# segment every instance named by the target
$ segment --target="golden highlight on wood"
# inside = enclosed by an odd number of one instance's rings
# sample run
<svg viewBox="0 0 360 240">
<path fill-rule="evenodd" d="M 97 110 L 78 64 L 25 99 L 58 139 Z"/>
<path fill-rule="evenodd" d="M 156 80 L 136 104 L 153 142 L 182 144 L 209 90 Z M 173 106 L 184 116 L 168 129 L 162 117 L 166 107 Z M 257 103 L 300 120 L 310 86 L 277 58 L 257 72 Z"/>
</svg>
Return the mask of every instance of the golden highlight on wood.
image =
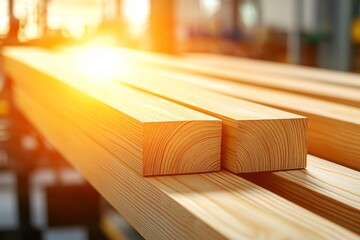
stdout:
<svg viewBox="0 0 360 240">
<path fill-rule="evenodd" d="M 188 87 L 182 86 L 180 82 L 166 82 L 167 79 L 141 68 L 127 66 L 126 71 L 119 72 L 114 78 L 123 79 L 138 87 L 146 89 L 163 97 L 174 100 L 178 103 L 221 119 L 223 123 L 222 138 L 222 166 L 236 173 L 245 172 L 253 172 L 304 168 L 306 164 L 306 137 L 307 119 L 303 117 L 238 99 L 226 96 L 192 86 Z M 75 55 L 59 54 L 50 51 L 35 49 L 28 49 L 22 52 L 21 57 L 12 53 L 12 57 L 26 62 L 36 57 L 37 61 L 31 61 L 32 65 L 38 64 L 37 69 L 45 68 L 42 64 L 47 60 L 59 65 L 63 64 L 63 68 L 70 72 L 76 72 L 72 59 Z M 108 89 L 114 90 L 114 96 L 111 100 L 107 99 L 110 103 L 118 98 L 119 93 L 117 89 L 124 88 L 119 82 L 108 82 Z M 149 141 L 145 141 L 146 146 L 151 146 L 154 151 L 161 150 L 164 145 L 158 144 L 161 139 L 154 143 L 149 136 Z M 211 155 L 217 153 L 206 147 L 200 151 L 196 151 L 200 158 Z M 146 100 L 135 96 L 131 99 L 139 104 L 155 107 L 158 103 L 151 104 Z M 144 165 L 146 169 L 153 169 L 153 163 L 162 161 L 155 159 L 155 155 L 149 165 Z M 57 78 L 77 79 L 72 75 L 62 74 Z M 94 96 L 99 95 L 99 88 L 89 92 Z M 154 123 L 151 129 L 158 129 Z M 43 71 L 48 71 L 49 63 Z M 168 168 L 173 165 L 163 163 Z M 113 67 L 122 68 L 121 64 Z M 177 142 L 182 139 L 176 136 Z M 216 166 L 209 165 L 213 170 Z M 38 93 L 43 96 L 48 93 Z M 150 137 L 152 132 L 146 132 Z M 175 129 L 172 125 L 168 129 Z M 160 124 L 167 126 L 164 122 Z M 145 154 L 147 149 L 143 148 Z M 73 98 L 71 95 L 66 98 Z M 104 93 L 99 96 L 103 97 Z"/>
<path fill-rule="evenodd" d="M 51 110 L 42 106 L 43 102 L 37 102 L 23 92 L 15 89 L 14 96 L 16 105 L 41 132 L 80 172 L 146 239 L 256 239 L 260 238 L 271 239 L 358 239 L 357 235 L 268 191 L 237 176 L 224 171 L 211 173 L 154 177 L 143 178 L 126 165 L 127 160 L 113 154 L 103 146 L 87 135 L 89 129 L 83 130 L 76 127 L 66 114 Z M 73 135 L 69 135 L 61 129 L 68 129 Z"/>
<path fill-rule="evenodd" d="M 196 86 L 199 88 L 206 89 L 226 95 L 262 104 L 308 117 L 308 149 L 309 153 L 355 169 L 360 170 L 360 110 L 357 108 L 329 102 L 296 94 L 288 93 L 281 91 L 252 86 L 230 81 L 224 81 L 221 79 L 195 75 L 182 72 L 172 72 L 148 66 L 146 75 L 152 75 L 154 79 L 158 74 L 162 75 L 155 80 L 166 85 L 170 82 L 181 82 L 182 89 L 192 89 Z M 128 84 L 140 87 L 139 83 L 129 80 Z M 153 85 L 150 83 L 145 83 L 154 89 L 158 88 L 161 84 Z M 141 65 L 142 73 L 146 71 L 146 65 Z M 146 54 L 146 61 L 150 61 L 149 54 Z"/>
<path fill-rule="evenodd" d="M 188 83 L 188 89 L 191 89 L 194 85 L 230 96 L 266 105 L 308 117 L 309 118 L 308 129 L 308 149 L 309 153 L 346 166 L 355 169 L 360 170 L 360 112 L 359 108 L 347 106 L 287 92 L 248 85 L 237 82 L 225 81 L 220 78 L 214 78 L 206 77 L 206 72 L 198 72 L 204 75 L 200 76 L 189 74 L 195 68 L 197 68 L 196 64 L 190 64 L 182 61 L 180 57 L 170 57 L 166 55 L 147 53 L 141 51 L 127 50 L 120 48 L 111 48 L 115 53 L 131 62 L 140 66 L 144 72 L 145 66 L 151 66 L 152 70 L 159 69 L 172 69 L 173 72 L 167 71 L 167 79 L 175 78 Z M 354 80 L 349 81 L 353 84 Z M 70 50 L 62 50 L 66 52 Z"/>
<path fill-rule="evenodd" d="M 303 117 L 234 98 L 211 92 L 199 87 L 188 85 L 174 78 L 170 78 L 160 72 L 150 71 L 144 68 L 128 67 L 126 72 L 122 75 L 118 74 L 116 77 L 119 81 L 160 96 L 221 119 L 223 123 L 222 158 L 222 166 L 231 171 L 237 173 L 293 169 L 304 168 L 306 165 L 307 144 L 306 139 L 307 123 L 307 119 Z M 145 76 L 149 76 L 145 81 Z"/>
<path fill-rule="evenodd" d="M 14 84 L 51 109 L 56 107 L 56 111 L 62 112 L 66 111 L 71 119 L 75 120 L 79 128 L 89 129 L 88 135 L 102 143 L 114 154 L 127 159 L 128 165 L 141 174 L 145 176 L 205 172 L 220 170 L 221 131 L 221 121 L 217 119 L 160 98 L 123 86 L 96 85 L 85 80 L 83 75 L 70 68 L 67 68 L 65 63 L 61 65 L 62 71 L 58 71 L 55 67 L 57 63 L 47 56 L 42 57 L 38 54 L 35 60 L 29 51 L 13 50 L 7 50 L 4 64 L 7 72 L 14 80 Z M 66 133 L 72 135 L 71 131 Z"/>
<path fill-rule="evenodd" d="M 360 173 L 356 171 L 336 164 L 310 155 L 308 155 L 307 164 L 307 168 L 303 170 L 284 171 L 267 173 L 241 174 L 240 176 L 257 184 L 295 203 L 348 229 L 360 234 Z"/>
<path fill-rule="evenodd" d="M 360 107 L 360 89 L 343 86 L 329 84 L 313 81 L 299 81 L 299 79 L 265 73 L 250 71 L 240 70 L 230 64 L 216 64 L 209 66 L 185 61 L 185 59 L 178 57 L 173 57 L 169 55 L 148 53 L 139 51 L 126 50 L 121 48 L 113 48 L 119 54 L 125 55 L 127 59 L 140 62 L 144 62 L 153 66 L 160 66 L 169 70 L 178 71 L 185 71 L 191 73 L 199 74 L 205 76 L 220 78 L 224 80 L 228 80 L 245 84 L 271 88 L 313 97 L 344 104 Z"/>
</svg>

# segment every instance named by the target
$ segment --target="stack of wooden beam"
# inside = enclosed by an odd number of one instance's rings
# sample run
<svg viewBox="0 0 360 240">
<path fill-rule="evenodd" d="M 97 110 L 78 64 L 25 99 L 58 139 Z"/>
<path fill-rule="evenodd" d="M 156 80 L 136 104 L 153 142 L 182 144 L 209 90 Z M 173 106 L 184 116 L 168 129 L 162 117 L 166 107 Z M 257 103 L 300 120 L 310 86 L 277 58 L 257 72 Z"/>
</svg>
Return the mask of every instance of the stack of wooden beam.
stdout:
<svg viewBox="0 0 360 240">
<path fill-rule="evenodd" d="M 358 108 L 330 102 L 332 95 L 325 102 L 320 95 L 303 96 L 293 91 L 271 86 L 259 87 L 260 82 L 237 83 L 235 77 L 246 78 L 250 75 L 223 70 L 224 74 L 233 73 L 233 82 L 216 72 L 220 66 L 210 67 L 179 58 L 114 48 L 110 48 L 113 72 L 108 75 L 91 74 L 91 68 L 83 69 L 76 65 L 80 52 L 75 50 L 55 51 L 32 48 L 10 48 L 3 51 L 5 72 L 12 78 L 14 100 L 17 106 L 38 129 L 144 237 L 152 239 L 215 239 L 296 238 L 357 239 L 360 232 L 360 174 L 356 171 L 307 154 L 307 125 L 307 116 L 309 121 L 309 150 L 314 154 L 359 170 L 360 113 Z M 360 90 L 348 87 L 347 98 L 357 101 L 353 94 Z M 149 177 L 144 176 L 177 174 L 196 173 L 192 174 Z M 321 82 L 329 88 L 333 83 Z M 336 102 L 344 95 L 336 94 Z M 264 106 L 257 103 L 265 104 L 279 109 Z M 99 63 L 107 59 L 98 59 Z"/>
<path fill-rule="evenodd" d="M 196 85 L 226 95 L 266 105 L 308 117 L 308 151 L 313 154 L 355 169 L 360 170 L 360 133 L 359 102 L 360 89 L 355 80 L 360 81 L 359 77 L 352 74 L 344 74 L 344 78 L 340 73 L 334 73 L 338 78 L 338 84 L 322 82 L 302 78 L 290 80 L 282 75 L 259 74 L 249 73 L 240 67 L 231 69 L 229 64 L 225 70 L 221 64 L 209 66 L 205 63 L 201 65 L 195 64 L 192 59 L 169 56 L 122 49 L 114 49 L 129 61 L 143 64 L 143 73 L 147 65 L 152 72 L 160 73 L 168 78 L 181 80 L 189 86 Z M 155 88 L 154 84 L 131 80 L 129 84 L 142 88 L 143 84 L 152 85 L 147 87 Z M 310 83 L 308 90 L 321 92 L 325 96 L 320 98 L 318 94 L 310 95 L 302 86 Z M 281 83 L 289 83 L 292 87 L 281 86 L 283 91 L 279 91 L 279 86 L 271 82 L 279 78 Z M 340 95 L 354 103 L 353 105 L 338 104 Z M 325 70 L 317 70 L 321 76 L 329 72 Z M 341 85 L 343 77 L 348 84 Z M 194 73 L 202 77 L 197 76 L 188 73 Z M 153 68 L 162 68 L 161 71 Z M 322 89 L 328 89 L 324 93 Z M 248 81 L 250 74 L 252 78 Z M 165 69 L 170 71 L 162 71 Z"/>
</svg>

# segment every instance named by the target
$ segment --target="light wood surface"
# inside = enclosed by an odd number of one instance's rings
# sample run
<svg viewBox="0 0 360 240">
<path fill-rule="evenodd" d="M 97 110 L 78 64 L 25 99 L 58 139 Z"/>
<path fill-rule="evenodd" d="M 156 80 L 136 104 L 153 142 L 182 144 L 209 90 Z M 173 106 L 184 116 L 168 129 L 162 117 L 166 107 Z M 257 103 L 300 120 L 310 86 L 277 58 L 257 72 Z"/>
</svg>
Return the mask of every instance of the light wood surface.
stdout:
<svg viewBox="0 0 360 240">
<path fill-rule="evenodd" d="M 312 154 L 355 169 L 360 170 L 360 109 L 348 106 L 333 103 L 300 95 L 269 89 L 251 86 L 233 82 L 223 81 L 220 79 L 199 76 L 183 73 L 160 70 L 153 68 L 146 68 L 141 65 L 141 73 L 135 71 L 131 74 L 137 75 L 142 74 L 152 76 L 152 82 L 145 82 L 133 77 L 131 81 L 127 81 L 127 78 L 122 78 L 121 81 L 126 81 L 128 84 L 160 94 L 163 87 L 172 86 L 171 83 L 176 82 L 181 82 L 181 88 L 186 89 L 191 89 L 196 86 L 214 91 L 223 94 L 263 104 L 280 109 L 308 117 L 308 151 Z M 172 95 L 170 98 L 175 99 Z M 129 76 L 130 69 L 127 75 Z"/>
<path fill-rule="evenodd" d="M 295 81 L 299 80 L 299 82 L 306 81 L 327 83 L 341 86 L 345 86 L 353 88 L 360 88 L 360 78 L 359 74 L 324 69 L 290 64 L 279 63 L 238 57 L 203 53 L 197 53 L 193 54 L 185 54 L 186 60 L 193 63 L 201 64 L 205 64 L 209 66 L 217 66 L 233 68 L 239 71 L 245 70 L 254 72 L 287 76 L 291 77 L 290 79 L 296 78 Z"/>
<path fill-rule="evenodd" d="M 199 77 L 189 74 L 183 74 L 179 72 L 197 72 L 198 67 L 193 64 L 185 63 L 179 58 L 159 54 L 145 53 L 141 51 L 127 50 L 119 48 L 112 48 L 112 51 L 128 61 L 132 61 L 155 68 L 173 70 L 167 78 L 176 78 L 217 92 L 266 105 L 305 116 L 309 118 L 308 130 L 308 151 L 315 155 L 355 169 L 360 170 L 360 112 L 359 108 L 352 107 L 321 100 L 301 95 L 270 89 L 243 84 L 236 82 L 224 81 L 220 78 L 213 78 L 203 76 Z M 142 66 L 142 73 L 144 70 Z M 129 83 L 135 85 L 135 83 Z"/>
<path fill-rule="evenodd" d="M 179 84 L 175 85 L 169 84 L 161 84 L 149 74 L 142 74 L 142 68 L 136 68 L 131 72 L 131 66 L 127 66 L 127 71 L 123 72 L 130 82 L 140 81 L 147 84 L 163 87 L 160 96 L 175 99 L 179 103 L 223 120 L 222 142 L 222 166 L 236 173 L 305 168 L 306 164 L 306 141 L 307 119 L 303 117 L 242 100 L 215 93 L 197 87 L 185 88 Z M 39 59 L 46 59 L 54 64 L 60 64 L 66 62 L 72 65 L 70 55 L 62 55 L 35 49 L 32 51 L 28 49 L 20 57 L 14 54 L 10 55 L 23 60 L 28 56 L 27 62 L 36 57 L 36 62 L 31 65 L 40 64 L 37 68 L 49 73 L 46 64 Z M 31 85 L 31 92 L 36 92 L 40 96 L 57 101 L 53 96 L 45 90 L 51 88 L 51 86 L 40 88 L 36 85 Z M 66 94 L 66 100 L 70 106 L 78 105 L 82 107 L 83 103 L 75 103 L 79 99 L 73 96 L 77 94 Z M 117 82 L 109 82 L 109 88 L 113 90 L 115 95 L 119 95 L 118 89 L 125 88 Z M 158 104 L 135 97 L 132 99 L 146 105 L 151 108 L 155 108 Z M 16 75 L 15 69 L 23 68 L 23 66 L 15 66 L 12 62 L 9 67 L 14 65 L 12 73 L 17 80 L 24 77 Z M 75 71 L 72 67 L 63 64 L 63 69 Z M 212 150 L 205 147 L 207 153 Z M 120 79 L 124 74 L 118 73 Z M 19 85 L 27 84 L 23 81 Z M 27 74 L 33 76 L 33 72 Z M 79 114 L 75 111 L 73 115 Z M 151 141 L 145 143 L 150 145 Z M 90 108 L 85 111 L 92 111 Z"/>
<path fill-rule="evenodd" d="M 219 80 L 201 77 L 194 79 L 190 76 L 185 75 L 176 75 L 192 84 L 194 83 L 217 92 L 244 99 L 264 104 L 308 117 L 308 152 L 319 157 L 324 158 L 360 171 L 360 109 L 343 105 L 320 100 L 303 96 L 279 91 L 244 85 L 238 83 L 226 82 Z"/>
<path fill-rule="evenodd" d="M 147 239 L 265 239 L 275 238 L 304 239 L 359 239 L 357 235 L 286 200 L 258 186 L 225 171 L 200 174 L 153 177 L 143 178 L 125 164 L 128 160 L 122 159 L 106 150 L 106 148 L 87 135 L 88 130 L 84 132 L 66 115 L 47 107 L 41 105 L 45 102 L 38 103 L 20 90 L 14 89 L 14 99 L 17 106 L 39 130 L 80 172 L 127 220 L 133 226 Z M 67 134 L 63 129 L 66 129 L 73 134 Z"/>
<path fill-rule="evenodd" d="M 124 82 L 128 84 L 171 100 L 197 110 L 216 117 L 222 120 L 223 124 L 222 157 L 222 166 L 231 171 L 237 173 L 304 168 L 306 165 L 307 141 L 306 136 L 307 128 L 306 119 L 299 116 L 277 110 L 208 91 L 202 88 L 187 84 L 174 78 L 168 78 L 166 75 L 158 74 L 153 71 L 148 71 L 144 68 L 128 67 L 126 73 L 115 75 L 119 82 Z"/>
<path fill-rule="evenodd" d="M 262 74 L 258 72 L 242 71 L 228 66 L 224 69 L 221 65 L 209 66 L 188 62 L 181 58 L 163 54 L 156 54 L 139 51 L 129 50 L 121 48 L 113 48 L 113 51 L 129 60 L 141 62 L 175 71 L 185 71 L 191 73 L 199 74 L 205 76 L 214 77 L 246 84 L 264 87 L 301 94 L 305 96 L 309 96 L 343 104 L 360 107 L 360 89 L 343 86 L 327 84 L 314 81 L 302 81 L 301 83 L 296 79 L 291 79 L 291 77 L 274 76 L 271 74 Z"/>
<path fill-rule="evenodd" d="M 221 121 L 217 119 L 155 96 L 119 85 L 109 87 L 105 84 L 97 85 L 87 81 L 83 74 L 78 74 L 70 68 L 66 68 L 66 64 L 56 66 L 56 61 L 38 56 L 35 61 L 32 55 L 22 51 L 8 50 L 4 61 L 4 65 L 7 72 L 14 80 L 15 85 L 19 85 L 35 96 L 50 104 L 58 103 L 58 106 L 71 108 L 74 112 L 73 117 L 85 127 L 90 129 L 89 134 L 94 138 L 105 143 L 114 153 L 127 159 L 129 166 L 144 176 L 204 172 L 220 170 L 221 130 Z M 94 99 L 88 95 L 94 94 L 98 99 Z"/>
<path fill-rule="evenodd" d="M 309 210 L 351 230 L 360 234 L 360 173 L 356 171 L 336 164 L 310 155 L 308 155 L 307 164 L 307 168 L 303 170 L 284 171 L 264 173 L 248 174 L 241 174 L 240 176 L 257 184 Z"/>
</svg>

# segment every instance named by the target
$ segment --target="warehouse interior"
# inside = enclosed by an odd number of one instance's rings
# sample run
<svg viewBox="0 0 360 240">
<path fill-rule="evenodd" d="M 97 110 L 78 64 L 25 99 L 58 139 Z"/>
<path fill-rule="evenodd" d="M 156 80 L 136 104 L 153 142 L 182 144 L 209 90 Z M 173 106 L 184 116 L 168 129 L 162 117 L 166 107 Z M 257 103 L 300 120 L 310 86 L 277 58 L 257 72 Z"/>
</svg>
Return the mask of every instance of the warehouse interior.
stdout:
<svg viewBox="0 0 360 240">
<path fill-rule="evenodd" d="M 106 239 L 283 239 L 359 239 L 360 229 L 360 0 L 47 0 L 0 0 L 0 240 L 24 239 L 67 240 Z M 183 136 L 182 132 L 184 121 L 188 127 Z"/>
</svg>

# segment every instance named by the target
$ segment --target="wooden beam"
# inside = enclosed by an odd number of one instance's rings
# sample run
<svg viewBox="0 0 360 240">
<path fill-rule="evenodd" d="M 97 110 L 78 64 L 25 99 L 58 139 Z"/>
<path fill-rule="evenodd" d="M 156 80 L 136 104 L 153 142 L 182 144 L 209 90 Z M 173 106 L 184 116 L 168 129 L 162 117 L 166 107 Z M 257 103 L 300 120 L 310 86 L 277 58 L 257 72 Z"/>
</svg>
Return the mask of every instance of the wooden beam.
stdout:
<svg viewBox="0 0 360 240">
<path fill-rule="evenodd" d="M 273 109 L 249 102 L 215 93 L 199 88 L 183 88 L 180 84 L 175 86 L 162 84 L 166 87 L 163 94 L 158 94 L 164 97 L 171 98 L 184 105 L 213 116 L 219 118 L 223 121 L 222 158 L 222 165 L 226 168 L 236 173 L 245 172 L 253 172 L 304 168 L 306 165 L 306 139 L 307 119 L 303 117 L 296 115 Z M 21 58 L 12 54 L 14 58 L 24 59 L 24 56 L 28 56 L 26 63 L 34 66 L 35 62 L 40 65 L 35 68 L 48 73 L 49 64 L 40 61 L 43 59 L 54 64 L 62 65 L 67 72 L 76 71 L 71 60 L 75 58 L 74 54 L 65 56 L 43 50 L 33 50 L 28 49 L 26 54 L 21 54 Z M 37 96 L 45 96 L 56 101 L 46 89 L 54 88 L 52 86 L 44 87 L 40 87 L 33 84 L 28 88 L 32 87 L 31 92 L 37 92 Z M 142 81 L 151 85 L 154 80 L 152 75 L 137 75 L 129 73 L 129 81 Z M 114 90 L 113 99 L 119 98 L 119 89 L 124 88 L 119 83 L 111 82 L 108 88 Z M 24 77 L 17 75 L 16 69 L 26 68 L 26 66 L 16 66 L 12 62 L 13 68 L 11 73 L 17 80 Z M 68 94 L 65 99 L 70 99 L 69 106 L 73 106 L 72 102 L 75 94 Z M 157 103 L 146 101 L 142 101 L 152 108 L 156 108 Z M 23 80 L 18 86 L 29 84 Z M 73 76 L 68 76 L 69 79 L 77 79 Z M 134 70 L 137 71 L 142 71 L 141 67 Z M 134 97 L 135 101 L 139 101 L 139 97 Z M 27 75 L 33 76 L 34 73 L 30 72 Z M 128 65 L 125 69 L 132 68 Z M 124 71 L 125 76 L 128 71 Z M 36 61 L 32 60 L 37 57 Z M 10 70 L 10 66 L 6 67 Z M 76 105 L 84 105 L 80 103 Z M 85 111 L 93 111 L 87 109 Z"/>
<path fill-rule="evenodd" d="M 321 157 L 325 158 L 349 167 L 359 170 L 360 166 L 359 163 L 360 145 L 358 144 L 360 140 L 360 113 L 359 109 L 342 105 L 335 104 L 320 100 L 278 91 L 248 86 L 236 83 L 225 84 L 221 81 L 215 81 L 211 85 L 208 79 L 202 78 L 203 82 L 199 81 L 194 83 L 204 86 L 209 89 L 244 99 L 264 104 L 281 109 L 309 117 L 308 136 L 308 144 L 309 152 Z"/>
<path fill-rule="evenodd" d="M 307 141 L 306 143 L 307 120 L 303 117 L 249 102 L 218 94 L 203 89 L 192 86 L 190 88 L 184 87 L 178 82 L 174 85 L 154 79 L 151 72 L 147 75 L 142 74 L 142 68 L 132 67 L 132 65 L 123 66 L 119 63 L 118 67 L 123 69 L 115 74 L 112 78 L 125 79 L 129 82 L 136 82 L 160 89 L 158 92 L 150 91 L 162 97 L 173 100 L 178 103 L 213 116 L 222 120 L 223 124 L 222 159 L 222 166 L 231 171 L 237 173 L 293 169 L 304 168 L 306 165 Z M 69 54 L 65 59 L 69 61 Z"/>
<path fill-rule="evenodd" d="M 70 68 L 66 68 L 66 64 L 59 65 L 48 56 L 39 54 L 34 57 L 30 52 L 8 49 L 5 54 L 4 66 L 7 72 L 12 78 L 16 84 L 49 104 L 54 104 L 59 101 L 58 105 L 65 108 L 69 107 L 75 110 L 74 115 L 82 126 L 93 130 L 89 134 L 94 138 L 105 143 L 116 154 L 127 159 L 129 166 L 144 176 L 204 172 L 220 170 L 221 130 L 221 121 L 217 119 L 157 97 L 123 86 L 109 86 L 105 83 L 96 84 L 86 80 L 86 76 L 77 73 Z M 94 95 L 95 99 L 89 97 Z"/>
<path fill-rule="evenodd" d="M 237 69 L 239 71 L 250 71 L 258 73 L 262 73 L 276 75 L 283 75 L 282 79 L 286 80 L 285 76 L 292 80 L 305 81 L 324 83 L 331 84 L 338 86 L 343 86 L 360 89 L 360 77 L 358 74 L 311 67 L 264 61 L 245 58 L 203 53 L 197 53 L 195 54 L 185 54 L 186 61 L 193 63 L 210 66 L 221 66 L 221 67 Z"/>
<path fill-rule="evenodd" d="M 142 65 L 138 63 L 141 68 L 141 72 L 131 71 L 130 67 L 127 73 L 128 77 L 122 77 L 121 81 L 126 82 L 130 85 L 150 91 L 160 95 L 166 96 L 172 83 L 176 86 L 181 86 L 182 89 L 192 89 L 196 86 L 207 89 L 226 95 L 266 105 L 283 110 L 308 117 L 309 121 L 308 130 L 308 152 L 315 155 L 354 169 L 360 170 L 360 112 L 358 108 L 332 103 L 325 101 L 296 94 L 288 93 L 281 91 L 252 86 L 210 77 L 192 75 L 187 73 L 166 71 L 153 67 L 145 69 L 146 63 Z M 130 76 L 131 75 L 137 75 L 152 76 L 152 83 L 143 81 L 138 77 Z M 175 96 L 172 95 L 167 98 L 179 101 Z M 146 59 L 151 61 L 151 57 Z"/>
<path fill-rule="evenodd" d="M 132 85 L 178 103 L 221 119 L 223 124 L 222 155 L 222 166 L 227 169 L 235 173 L 254 172 L 293 169 L 305 168 L 306 164 L 307 144 L 306 134 L 307 130 L 307 122 L 305 118 L 255 104 L 245 101 L 215 93 L 193 86 L 189 88 L 171 80 L 170 85 L 166 78 L 158 78 L 151 73 L 145 81 L 143 73 L 137 74 L 135 69 L 134 72 L 125 78 L 119 77 L 121 79 Z"/>
<path fill-rule="evenodd" d="M 313 156 L 308 155 L 307 164 L 307 169 L 303 170 L 286 171 L 266 173 L 241 174 L 240 176 L 277 194 L 305 208 L 350 230 L 360 234 L 360 174 L 359 172 Z"/>
<path fill-rule="evenodd" d="M 300 81 L 295 78 L 279 76 L 274 76 L 270 74 L 263 74 L 256 72 L 244 71 L 230 65 L 226 67 L 222 67 L 223 64 L 214 65 L 210 67 L 209 66 L 201 65 L 190 62 L 186 62 L 183 58 L 162 54 L 153 54 L 139 51 L 127 50 L 120 48 L 114 48 L 114 51 L 125 56 L 129 60 L 144 62 L 153 66 L 160 66 L 172 70 L 199 74 L 204 76 L 220 78 L 224 80 L 234 81 L 240 83 L 264 87 L 301 94 L 301 95 L 314 97 L 329 101 L 353 106 L 360 107 L 360 89 L 356 88 L 351 88 L 343 86 L 336 86 L 313 81 Z"/>
<path fill-rule="evenodd" d="M 309 152 L 315 155 L 329 160 L 355 169 L 360 170 L 360 159 L 359 161 L 360 149 L 360 112 L 358 108 L 350 107 L 300 95 L 238 83 L 215 78 L 186 74 L 188 71 L 189 64 L 184 64 L 179 60 L 172 60 L 168 61 L 168 57 L 164 57 L 158 54 L 144 53 L 140 51 L 136 51 L 119 49 L 112 49 L 117 54 L 123 57 L 142 68 L 143 74 L 149 75 L 154 74 L 157 70 L 158 77 L 150 83 L 145 83 L 140 80 L 128 82 L 128 84 L 141 88 L 144 83 L 146 87 L 156 88 L 158 83 L 163 85 L 161 78 L 165 78 L 169 81 L 183 82 L 189 90 L 195 85 L 220 93 L 273 107 L 305 116 L 309 118 L 308 134 L 308 148 Z M 174 69 L 173 65 L 178 65 L 178 71 L 174 72 L 164 71 L 160 74 L 159 68 L 166 69 Z M 148 73 L 145 73 L 147 66 L 151 66 Z M 154 63 L 158 67 L 154 68 Z M 122 81 L 126 81 L 125 77 Z"/>
<path fill-rule="evenodd" d="M 84 132 L 66 115 L 42 106 L 43 102 L 38 103 L 20 90 L 15 89 L 14 94 L 15 103 L 34 125 L 81 173 L 146 239 L 243 239 L 266 238 L 299 238 L 316 239 L 320 238 L 331 239 L 358 239 L 357 235 L 286 200 L 258 186 L 225 171 L 202 174 L 168 176 L 143 178 L 126 165 L 127 160 L 111 153 L 103 146 L 88 136 L 89 129 Z M 64 129 L 72 133 L 70 136 Z"/>
</svg>

